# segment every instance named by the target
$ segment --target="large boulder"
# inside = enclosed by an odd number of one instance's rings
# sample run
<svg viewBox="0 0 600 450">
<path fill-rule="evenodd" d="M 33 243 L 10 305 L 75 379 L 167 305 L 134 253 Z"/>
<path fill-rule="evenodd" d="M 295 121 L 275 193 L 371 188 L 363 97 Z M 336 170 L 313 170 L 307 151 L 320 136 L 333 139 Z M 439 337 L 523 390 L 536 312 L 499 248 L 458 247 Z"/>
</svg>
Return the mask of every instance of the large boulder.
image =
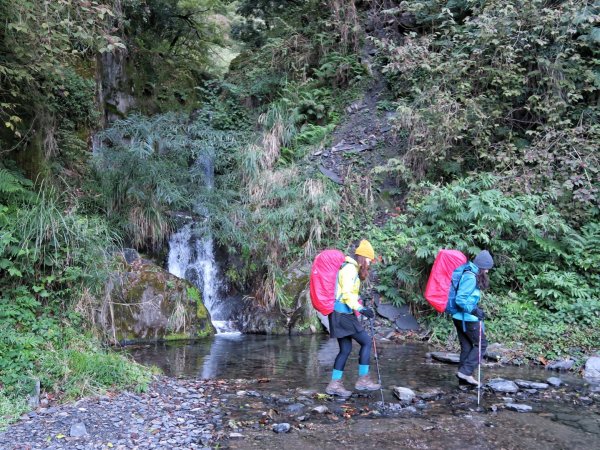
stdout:
<svg viewBox="0 0 600 450">
<path fill-rule="evenodd" d="M 112 275 L 107 288 L 107 293 L 98 321 L 108 338 L 115 343 L 128 343 L 166 340 L 191 339 L 215 334 L 209 313 L 202 301 L 200 292 L 190 283 L 171 274 L 155 264 L 138 258 L 129 263 L 123 260 L 121 266 L 122 270 Z"/>
<path fill-rule="evenodd" d="M 254 300 L 247 300 L 240 314 L 241 331 L 245 333 L 262 334 L 311 334 L 320 332 L 326 327 L 325 322 L 321 322 L 316 310 L 312 306 L 310 299 L 309 282 L 310 265 L 305 262 L 300 262 L 289 266 L 278 281 L 280 288 L 278 293 L 280 297 L 277 300 L 277 307 L 267 308 L 256 304 Z"/>
</svg>

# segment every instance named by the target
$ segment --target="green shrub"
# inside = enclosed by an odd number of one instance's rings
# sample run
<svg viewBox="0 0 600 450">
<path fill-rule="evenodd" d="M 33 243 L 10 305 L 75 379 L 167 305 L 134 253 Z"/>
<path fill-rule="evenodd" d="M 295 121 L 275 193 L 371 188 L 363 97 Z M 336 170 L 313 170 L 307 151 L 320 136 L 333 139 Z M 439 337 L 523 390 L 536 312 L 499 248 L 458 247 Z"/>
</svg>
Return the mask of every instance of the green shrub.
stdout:
<svg viewBox="0 0 600 450">
<path fill-rule="evenodd" d="M 452 248 L 460 250 L 472 257 L 485 247 L 493 253 L 496 265 L 491 272 L 492 296 L 484 303 L 494 319 L 497 311 L 499 321 L 509 320 L 502 325 L 531 327 L 521 338 L 528 342 L 544 341 L 545 335 L 575 326 L 582 327 L 594 326 L 600 319 L 600 309 L 596 300 L 600 294 L 598 266 L 593 265 L 597 258 L 598 222 L 591 222 L 579 231 L 570 227 L 567 220 L 551 204 L 546 196 L 504 193 L 496 188 L 497 184 L 495 177 L 483 175 L 476 178 L 462 179 L 445 186 L 436 186 L 426 183 L 414 190 L 409 200 L 406 214 L 391 218 L 382 229 L 372 229 L 369 234 L 382 257 L 383 266 L 378 270 L 379 282 L 375 287 L 386 300 L 399 304 L 411 303 L 426 314 L 431 310 L 422 296 L 431 265 L 439 249 Z M 563 351 L 571 340 L 567 333 L 560 347 L 546 348 L 547 353 Z M 494 299 L 503 299 L 509 296 L 511 302 L 494 305 Z M 510 336 L 507 330 L 501 337 Z"/>
<path fill-rule="evenodd" d="M 142 388 L 149 381 L 145 370 L 122 356 L 103 351 L 91 335 L 83 333 L 95 313 L 94 299 L 102 293 L 110 266 L 111 255 L 118 241 L 100 218 L 79 214 L 77 200 L 67 194 L 58 194 L 53 187 L 42 183 L 37 193 L 31 192 L 32 185 L 16 173 L 0 167 L 0 384 L 3 388 L 0 397 L 1 420 L 5 423 L 23 410 L 25 397 L 32 393 L 32 381 L 40 379 L 42 391 L 53 391 L 71 398 L 105 389 L 129 386 Z"/>
</svg>

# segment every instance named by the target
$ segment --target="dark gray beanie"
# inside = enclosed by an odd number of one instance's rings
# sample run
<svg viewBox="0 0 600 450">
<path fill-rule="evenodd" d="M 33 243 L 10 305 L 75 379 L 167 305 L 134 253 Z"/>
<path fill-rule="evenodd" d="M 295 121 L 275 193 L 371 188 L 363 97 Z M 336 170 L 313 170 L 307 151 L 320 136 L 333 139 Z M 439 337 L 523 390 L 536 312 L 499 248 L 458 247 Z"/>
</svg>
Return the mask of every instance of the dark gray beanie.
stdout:
<svg viewBox="0 0 600 450">
<path fill-rule="evenodd" d="M 494 263 L 493 259 L 491 255 L 487 250 L 483 250 L 477 255 L 473 261 L 474 264 L 480 269 L 487 270 L 485 269 L 490 269 L 493 267 Z"/>
</svg>

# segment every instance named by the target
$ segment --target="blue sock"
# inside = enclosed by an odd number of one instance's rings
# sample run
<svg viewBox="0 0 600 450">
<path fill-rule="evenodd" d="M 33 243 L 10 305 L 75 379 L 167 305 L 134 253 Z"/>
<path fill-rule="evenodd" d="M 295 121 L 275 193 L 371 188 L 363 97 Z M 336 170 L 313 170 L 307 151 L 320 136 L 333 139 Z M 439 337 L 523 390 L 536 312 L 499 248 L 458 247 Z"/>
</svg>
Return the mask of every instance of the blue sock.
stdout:
<svg viewBox="0 0 600 450">
<path fill-rule="evenodd" d="M 343 373 L 344 372 L 339 370 L 333 369 L 332 376 L 332 380 L 340 380 L 342 377 Z"/>
<path fill-rule="evenodd" d="M 359 376 L 364 376 L 368 374 L 369 372 L 369 365 L 359 365 L 359 373 L 358 371 Z"/>
</svg>

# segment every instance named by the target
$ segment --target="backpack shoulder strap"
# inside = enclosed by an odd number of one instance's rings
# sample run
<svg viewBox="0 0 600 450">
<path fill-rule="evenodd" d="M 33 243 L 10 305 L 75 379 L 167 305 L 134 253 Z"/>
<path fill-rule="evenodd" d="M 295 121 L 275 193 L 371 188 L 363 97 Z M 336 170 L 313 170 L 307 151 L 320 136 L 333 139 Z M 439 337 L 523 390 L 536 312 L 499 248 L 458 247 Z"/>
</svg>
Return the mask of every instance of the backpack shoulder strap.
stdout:
<svg viewBox="0 0 600 450">
<path fill-rule="evenodd" d="M 340 293 L 338 296 L 339 282 L 339 275 L 341 271 L 346 265 L 351 264 L 347 261 L 344 261 L 339 268 L 336 276 L 335 297 L 335 301 L 339 301 L 340 300 L 342 295 Z M 358 272 L 354 279 L 354 283 L 358 278 Z"/>
<path fill-rule="evenodd" d="M 463 277 L 466 272 L 474 273 L 470 268 L 467 264 L 466 266 L 463 270 L 460 277 L 459 276 L 458 282 L 455 286 L 453 282 L 452 284 L 453 288 L 454 288 L 455 292 L 457 292 Z"/>
</svg>

